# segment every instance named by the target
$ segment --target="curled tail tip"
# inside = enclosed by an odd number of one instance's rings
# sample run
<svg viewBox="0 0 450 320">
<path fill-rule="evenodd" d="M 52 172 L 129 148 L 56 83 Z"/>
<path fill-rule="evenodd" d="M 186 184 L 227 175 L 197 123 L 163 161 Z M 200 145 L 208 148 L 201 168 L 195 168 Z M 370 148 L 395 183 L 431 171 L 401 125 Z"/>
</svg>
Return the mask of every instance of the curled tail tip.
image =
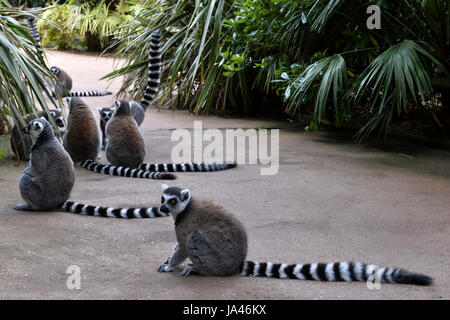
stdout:
<svg viewBox="0 0 450 320">
<path fill-rule="evenodd" d="M 225 162 L 224 165 L 226 169 L 230 169 L 235 168 L 239 165 L 235 162 L 229 163 Z"/>
<path fill-rule="evenodd" d="M 164 173 L 163 174 L 162 173 L 160 177 L 161 179 L 170 180 L 176 180 L 177 178 L 177 176 L 171 173 Z"/>
<path fill-rule="evenodd" d="M 394 279 L 397 283 L 402 284 L 411 284 L 415 285 L 428 286 L 433 285 L 434 281 L 435 280 L 431 277 L 423 274 L 418 273 L 414 273 L 401 269 L 398 274 Z"/>
</svg>

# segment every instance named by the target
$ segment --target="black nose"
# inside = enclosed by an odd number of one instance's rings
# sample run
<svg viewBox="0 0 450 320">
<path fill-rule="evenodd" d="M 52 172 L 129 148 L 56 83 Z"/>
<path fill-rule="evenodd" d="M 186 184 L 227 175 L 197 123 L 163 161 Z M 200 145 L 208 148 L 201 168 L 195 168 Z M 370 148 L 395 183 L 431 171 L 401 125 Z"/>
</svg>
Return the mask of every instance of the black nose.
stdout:
<svg viewBox="0 0 450 320">
<path fill-rule="evenodd" d="M 59 120 L 57 120 L 56 123 L 58 127 L 64 127 L 64 125 L 63 121 Z"/>
<path fill-rule="evenodd" d="M 169 209 L 164 205 L 163 204 L 160 208 L 160 211 L 164 213 L 169 213 Z"/>
</svg>

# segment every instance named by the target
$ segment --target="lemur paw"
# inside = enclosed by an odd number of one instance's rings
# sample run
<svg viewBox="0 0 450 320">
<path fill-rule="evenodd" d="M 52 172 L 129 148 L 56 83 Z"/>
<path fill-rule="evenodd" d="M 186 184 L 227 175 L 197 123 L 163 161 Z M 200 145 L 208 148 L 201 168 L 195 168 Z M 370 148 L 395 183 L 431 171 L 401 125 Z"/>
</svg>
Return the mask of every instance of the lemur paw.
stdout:
<svg viewBox="0 0 450 320">
<path fill-rule="evenodd" d="M 172 272 L 173 270 L 173 268 L 163 264 L 161 264 L 158 269 L 157 271 L 160 272 Z"/>
<path fill-rule="evenodd" d="M 162 263 L 166 265 L 169 263 L 171 256 L 170 256 Z"/>
<path fill-rule="evenodd" d="M 30 208 L 28 204 L 19 204 L 13 207 L 14 210 L 22 211 L 26 211 L 30 210 Z"/>
<path fill-rule="evenodd" d="M 191 275 L 191 274 L 195 274 L 196 272 L 195 268 L 193 267 L 188 267 L 184 268 L 181 272 L 181 275 L 187 277 Z"/>
</svg>

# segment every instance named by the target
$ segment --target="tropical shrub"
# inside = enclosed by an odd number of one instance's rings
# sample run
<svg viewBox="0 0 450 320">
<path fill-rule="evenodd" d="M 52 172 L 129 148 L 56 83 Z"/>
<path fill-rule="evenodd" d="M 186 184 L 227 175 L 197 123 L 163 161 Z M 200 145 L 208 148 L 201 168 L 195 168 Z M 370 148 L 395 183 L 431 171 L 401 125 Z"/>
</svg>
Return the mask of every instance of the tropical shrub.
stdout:
<svg viewBox="0 0 450 320">
<path fill-rule="evenodd" d="M 50 44 L 57 49 L 71 49 L 95 51 L 99 51 L 109 44 L 115 32 L 120 32 L 117 28 L 130 22 L 135 13 L 143 6 L 137 1 L 110 1 L 106 0 L 90 1 L 81 1 L 71 0 L 64 4 L 59 4 L 55 1 L 50 4 L 51 8 L 47 10 L 41 15 L 42 19 L 37 23 L 38 30 L 42 33 L 42 40 L 43 46 Z"/>
<path fill-rule="evenodd" d="M 51 79 L 55 80 L 51 72 L 42 61 L 36 49 L 36 44 L 34 40 L 31 36 L 27 27 L 20 24 L 14 17 L 26 17 L 28 14 L 17 9 L 13 9 L 8 1 L 0 0 L 0 114 L 0 134 L 8 133 L 13 123 L 19 123 L 23 124 L 22 115 L 34 112 L 39 109 L 48 111 L 48 102 L 57 103 L 51 98 L 44 79 Z M 47 101 L 46 97 L 50 99 Z"/>
<path fill-rule="evenodd" d="M 158 28 L 163 29 L 165 40 L 164 48 L 163 99 L 169 99 L 174 92 L 177 98 L 171 103 L 178 107 L 186 107 L 195 112 L 221 112 L 258 113 L 265 107 L 276 109 L 281 107 L 289 116 L 311 115 L 312 119 L 308 130 L 325 125 L 360 128 L 358 138 L 364 139 L 374 132 L 386 136 L 393 121 L 415 112 L 425 114 L 439 126 L 442 134 L 449 134 L 450 122 L 448 99 L 450 66 L 449 30 L 450 26 L 448 0 L 395 0 L 391 1 L 333 0 L 328 1 L 312 0 L 184 0 L 158 0 L 155 5 L 148 5 L 125 27 L 117 40 L 119 55 L 130 58 L 124 66 L 106 77 L 124 76 L 121 94 L 139 96 L 145 88 L 146 62 L 151 31 Z M 381 29 L 370 30 L 366 24 L 369 16 L 366 11 L 369 4 L 377 4 L 381 11 Z M 438 103 L 429 107 L 424 106 L 437 99 Z"/>
</svg>

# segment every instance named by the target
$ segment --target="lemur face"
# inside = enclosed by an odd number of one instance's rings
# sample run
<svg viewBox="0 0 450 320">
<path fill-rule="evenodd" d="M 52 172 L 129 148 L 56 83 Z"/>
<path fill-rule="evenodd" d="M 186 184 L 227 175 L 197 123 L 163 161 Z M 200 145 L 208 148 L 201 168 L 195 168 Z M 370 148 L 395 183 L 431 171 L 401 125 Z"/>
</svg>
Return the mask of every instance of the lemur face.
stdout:
<svg viewBox="0 0 450 320">
<path fill-rule="evenodd" d="M 110 120 L 113 115 L 113 109 L 111 108 L 97 108 L 97 109 L 99 112 L 101 120 L 106 123 L 107 122 Z"/>
<path fill-rule="evenodd" d="M 53 110 L 49 112 L 52 116 L 55 122 L 58 127 L 64 127 L 65 125 L 64 119 L 62 115 L 60 110 L 53 111 Z"/>
<path fill-rule="evenodd" d="M 60 68 L 56 66 L 52 66 L 50 69 L 53 73 L 54 74 L 57 76 L 59 74 L 60 70 Z"/>
<path fill-rule="evenodd" d="M 170 187 L 164 184 L 162 186 L 163 192 L 161 200 L 161 204 L 160 211 L 164 213 L 168 213 L 174 216 L 185 210 L 186 206 L 189 204 L 190 198 L 190 191 L 187 189 L 183 189 L 175 187 Z"/>
<path fill-rule="evenodd" d="M 44 117 L 39 118 L 41 119 L 36 119 L 29 122 L 28 126 L 24 127 L 23 131 L 27 134 L 29 134 L 33 136 L 33 137 L 37 137 L 41 134 L 44 129 L 45 125 L 49 123 L 47 121 Z"/>
</svg>

